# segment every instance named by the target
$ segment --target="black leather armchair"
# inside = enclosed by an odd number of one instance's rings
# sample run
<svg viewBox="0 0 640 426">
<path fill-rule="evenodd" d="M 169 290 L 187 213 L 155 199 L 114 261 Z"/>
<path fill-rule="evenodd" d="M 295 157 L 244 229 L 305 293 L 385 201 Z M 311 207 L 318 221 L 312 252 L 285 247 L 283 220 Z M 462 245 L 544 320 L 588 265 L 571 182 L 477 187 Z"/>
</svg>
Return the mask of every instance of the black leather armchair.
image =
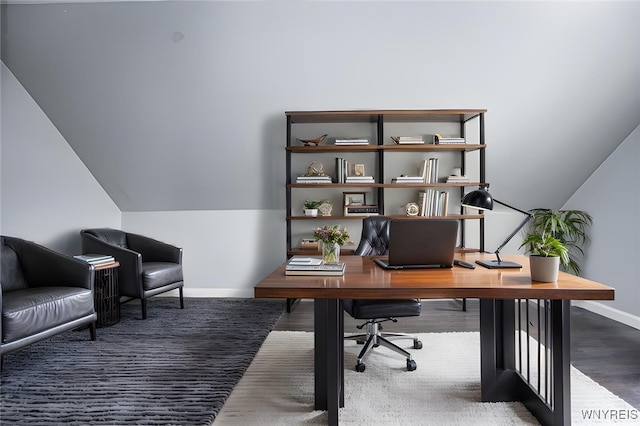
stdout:
<svg viewBox="0 0 640 426">
<path fill-rule="evenodd" d="M 389 340 L 402 339 L 413 339 L 413 349 L 422 349 L 422 343 L 416 337 L 401 333 L 383 333 L 381 323 L 387 321 L 396 322 L 399 317 L 419 316 L 421 312 L 421 301 L 417 299 L 387 300 L 371 300 L 347 299 L 342 301 L 344 310 L 355 319 L 362 319 L 366 322 L 357 328 L 366 328 L 366 334 L 357 334 L 344 337 L 348 339 L 354 339 L 365 344 L 357 358 L 355 370 L 362 373 L 365 369 L 364 358 L 373 348 L 381 345 L 405 356 L 407 364 L 407 370 L 412 371 L 416 369 L 416 364 L 409 352 L 393 343 Z M 389 234 L 389 228 L 390 218 L 382 216 L 371 216 L 364 219 L 361 238 L 359 245 L 354 252 L 355 255 L 365 256 L 382 255 L 388 254 Z"/>
<path fill-rule="evenodd" d="M 180 306 L 184 310 L 183 289 L 182 248 L 178 247 L 144 236 L 110 228 L 81 229 L 83 254 L 91 253 L 111 255 L 121 264 L 118 270 L 118 285 L 121 296 L 127 297 L 141 300 L 142 318 L 147 319 L 147 299 L 155 295 L 179 288 Z"/>
<path fill-rule="evenodd" d="M 0 303 L 2 310 L 0 325 L 1 342 L 0 347 L 0 361 L 5 354 L 63 332 L 83 326 L 89 325 L 91 340 L 96 340 L 96 315 L 94 307 L 93 287 L 94 283 L 94 268 L 87 263 L 54 251 L 30 241 L 12 237 L 0 236 L 1 277 L 0 282 Z"/>
</svg>

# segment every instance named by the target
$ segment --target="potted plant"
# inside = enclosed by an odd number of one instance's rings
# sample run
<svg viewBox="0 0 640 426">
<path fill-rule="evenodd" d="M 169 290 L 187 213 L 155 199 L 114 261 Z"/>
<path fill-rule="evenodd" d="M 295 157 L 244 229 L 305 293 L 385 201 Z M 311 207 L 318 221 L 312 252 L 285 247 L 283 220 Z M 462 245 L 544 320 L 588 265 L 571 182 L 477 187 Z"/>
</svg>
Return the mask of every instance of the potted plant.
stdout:
<svg viewBox="0 0 640 426">
<path fill-rule="evenodd" d="M 568 260 L 561 264 L 563 270 L 572 272 L 576 275 L 580 274 L 581 268 L 579 262 L 584 253 L 582 247 L 583 244 L 589 240 L 588 229 L 592 223 L 592 217 L 586 212 L 579 210 L 557 210 L 537 208 L 529 211 L 533 216 L 527 226 L 527 235 L 548 235 L 559 240 L 568 250 Z"/>
<path fill-rule="evenodd" d="M 567 247 L 558 239 L 547 233 L 538 234 L 534 232 L 527 235 L 520 247 L 526 246 L 527 250 L 530 254 L 530 266 L 531 278 L 534 281 L 547 282 L 556 282 L 560 265 L 567 267 L 569 263 L 569 255 Z"/>
<path fill-rule="evenodd" d="M 304 203 L 304 213 L 307 217 L 308 216 L 316 217 L 318 213 L 318 208 L 322 203 L 322 201 L 310 200 L 306 200 Z"/>
</svg>

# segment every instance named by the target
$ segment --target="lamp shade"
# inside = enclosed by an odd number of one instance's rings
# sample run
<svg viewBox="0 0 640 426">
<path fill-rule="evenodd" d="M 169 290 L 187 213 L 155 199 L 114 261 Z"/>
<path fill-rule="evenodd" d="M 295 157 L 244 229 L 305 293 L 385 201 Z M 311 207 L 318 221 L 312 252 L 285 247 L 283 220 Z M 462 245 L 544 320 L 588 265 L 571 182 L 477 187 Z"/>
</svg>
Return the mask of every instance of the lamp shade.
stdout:
<svg viewBox="0 0 640 426">
<path fill-rule="evenodd" d="M 483 189 L 477 189 L 466 194 L 463 198 L 461 202 L 463 206 L 475 209 L 484 210 L 493 210 L 493 199 L 490 193 Z"/>
</svg>

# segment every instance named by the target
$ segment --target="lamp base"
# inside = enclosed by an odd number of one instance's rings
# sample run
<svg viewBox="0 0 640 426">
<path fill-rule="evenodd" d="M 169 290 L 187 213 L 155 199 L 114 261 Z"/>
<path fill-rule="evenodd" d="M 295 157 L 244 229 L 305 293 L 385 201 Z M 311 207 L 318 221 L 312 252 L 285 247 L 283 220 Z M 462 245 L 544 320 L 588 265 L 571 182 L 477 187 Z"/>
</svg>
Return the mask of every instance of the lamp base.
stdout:
<svg viewBox="0 0 640 426">
<path fill-rule="evenodd" d="M 477 260 L 474 262 L 486 268 L 493 269 L 517 269 L 522 268 L 522 265 L 514 262 L 506 261 L 500 261 L 494 260 L 496 261 L 482 260 Z"/>
</svg>

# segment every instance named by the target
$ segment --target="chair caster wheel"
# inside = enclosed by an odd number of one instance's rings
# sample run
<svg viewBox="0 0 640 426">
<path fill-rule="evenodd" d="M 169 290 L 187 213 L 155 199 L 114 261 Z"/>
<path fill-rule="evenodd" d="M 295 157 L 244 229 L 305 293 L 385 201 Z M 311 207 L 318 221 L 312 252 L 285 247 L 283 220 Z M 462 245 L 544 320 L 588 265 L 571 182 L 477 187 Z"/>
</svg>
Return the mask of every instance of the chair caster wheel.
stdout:
<svg viewBox="0 0 640 426">
<path fill-rule="evenodd" d="M 365 364 L 363 363 L 358 363 L 357 365 L 356 363 L 355 370 L 358 372 L 364 372 L 366 368 Z M 415 367 L 414 368 L 415 370 Z"/>
<path fill-rule="evenodd" d="M 417 365 L 415 361 L 410 359 L 407 359 L 407 371 L 413 371 L 417 369 Z"/>
<path fill-rule="evenodd" d="M 423 345 L 422 342 L 416 339 L 415 339 L 413 343 L 413 348 L 416 349 L 422 349 Z"/>
</svg>

